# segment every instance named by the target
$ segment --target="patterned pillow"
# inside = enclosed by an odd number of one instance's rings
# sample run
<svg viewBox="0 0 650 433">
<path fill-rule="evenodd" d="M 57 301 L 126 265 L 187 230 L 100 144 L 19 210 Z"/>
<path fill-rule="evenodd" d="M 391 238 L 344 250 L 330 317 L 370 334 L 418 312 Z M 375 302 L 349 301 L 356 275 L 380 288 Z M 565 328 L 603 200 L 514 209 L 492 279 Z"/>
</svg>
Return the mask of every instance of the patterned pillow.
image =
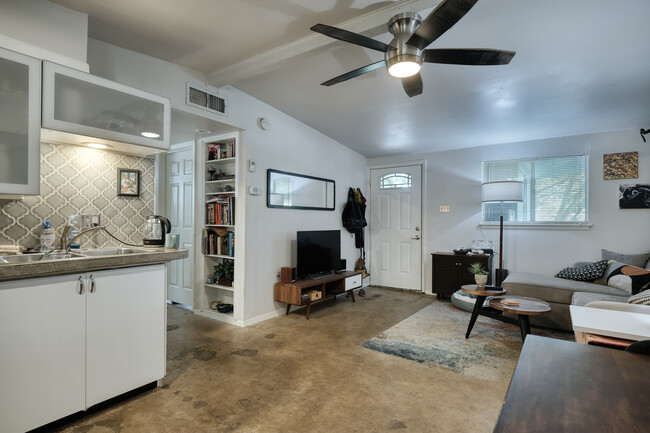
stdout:
<svg viewBox="0 0 650 433">
<path fill-rule="evenodd" d="M 641 292 L 628 298 L 628 303 L 633 304 L 637 304 L 650 305 L 650 289 Z"/>
<path fill-rule="evenodd" d="M 605 272 L 604 277 L 608 286 L 620 289 L 634 295 L 644 290 L 646 286 L 650 287 L 650 270 L 632 266 L 622 263 L 614 261 L 610 261 Z"/>
<path fill-rule="evenodd" d="M 580 267 L 569 267 L 565 268 L 556 274 L 555 277 L 579 281 L 592 281 L 602 276 L 607 266 L 608 262 L 606 259 Z"/>
</svg>

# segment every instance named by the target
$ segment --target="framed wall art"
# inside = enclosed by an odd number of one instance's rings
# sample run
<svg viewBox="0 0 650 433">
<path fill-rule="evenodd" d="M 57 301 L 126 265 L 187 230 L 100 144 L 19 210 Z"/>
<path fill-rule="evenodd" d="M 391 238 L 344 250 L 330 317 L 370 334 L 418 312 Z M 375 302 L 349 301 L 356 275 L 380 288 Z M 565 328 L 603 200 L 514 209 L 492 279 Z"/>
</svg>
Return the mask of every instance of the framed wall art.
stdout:
<svg viewBox="0 0 650 433">
<path fill-rule="evenodd" d="M 621 184 L 619 187 L 620 192 L 619 199 L 619 209 L 650 209 L 650 184 Z"/>
<path fill-rule="evenodd" d="M 140 197 L 140 180 L 141 174 L 140 170 L 131 169 L 123 168 L 118 168 L 117 189 L 117 196 L 123 196 Z"/>
<path fill-rule="evenodd" d="M 624 179 L 634 179 L 638 178 L 638 152 L 626 152 L 620 153 L 603 154 L 603 180 Z"/>
</svg>

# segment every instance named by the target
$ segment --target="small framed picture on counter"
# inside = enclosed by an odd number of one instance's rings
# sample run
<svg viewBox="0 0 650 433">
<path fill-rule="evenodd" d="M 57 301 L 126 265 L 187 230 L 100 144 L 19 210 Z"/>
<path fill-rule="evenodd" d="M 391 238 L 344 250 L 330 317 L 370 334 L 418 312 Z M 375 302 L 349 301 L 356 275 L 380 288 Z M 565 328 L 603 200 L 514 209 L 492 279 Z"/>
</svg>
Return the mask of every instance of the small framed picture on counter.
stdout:
<svg viewBox="0 0 650 433">
<path fill-rule="evenodd" d="M 131 169 L 123 168 L 118 168 L 118 180 L 117 196 L 124 196 L 139 197 L 140 193 L 140 170 Z"/>
</svg>

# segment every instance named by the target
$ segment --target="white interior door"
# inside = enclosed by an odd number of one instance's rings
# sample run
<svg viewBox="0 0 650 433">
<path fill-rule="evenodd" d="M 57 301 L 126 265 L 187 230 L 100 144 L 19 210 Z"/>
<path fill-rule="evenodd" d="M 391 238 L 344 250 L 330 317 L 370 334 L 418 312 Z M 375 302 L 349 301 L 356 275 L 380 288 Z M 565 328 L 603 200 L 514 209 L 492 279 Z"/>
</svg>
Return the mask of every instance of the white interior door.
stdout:
<svg viewBox="0 0 650 433">
<path fill-rule="evenodd" d="M 167 164 L 168 181 L 167 188 L 167 200 L 166 213 L 172 225 L 171 233 L 179 234 L 179 248 L 189 249 L 189 257 L 183 260 L 177 260 L 169 262 L 168 291 L 167 299 L 192 307 L 194 298 L 193 289 L 194 237 L 194 153 L 192 149 L 168 153 Z"/>
<path fill-rule="evenodd" d="M 413 290 L 421 290 L 422 260 L 422 213 L 421 209 L 422 195 L 422 171 L 420 165 L 375 169 L 371 169 L 370 228 L 370 272 L 373 285 L 392 287 Z"/>
</svg>

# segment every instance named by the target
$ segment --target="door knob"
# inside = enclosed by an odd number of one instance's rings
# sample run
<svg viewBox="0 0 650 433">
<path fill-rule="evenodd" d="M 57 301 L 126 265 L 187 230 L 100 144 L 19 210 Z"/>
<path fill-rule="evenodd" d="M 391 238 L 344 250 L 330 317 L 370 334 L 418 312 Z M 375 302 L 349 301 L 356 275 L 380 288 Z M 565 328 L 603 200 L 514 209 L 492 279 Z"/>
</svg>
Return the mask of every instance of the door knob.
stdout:
<svg viewBox="0 0 650 433">
<path fill-rule="evenodd" d="M 415 235 L 417 236 L 411 237 L 411 239 L 416 240 L 420 240 L 420 236 L 419 235 Z"/>
</svg>

